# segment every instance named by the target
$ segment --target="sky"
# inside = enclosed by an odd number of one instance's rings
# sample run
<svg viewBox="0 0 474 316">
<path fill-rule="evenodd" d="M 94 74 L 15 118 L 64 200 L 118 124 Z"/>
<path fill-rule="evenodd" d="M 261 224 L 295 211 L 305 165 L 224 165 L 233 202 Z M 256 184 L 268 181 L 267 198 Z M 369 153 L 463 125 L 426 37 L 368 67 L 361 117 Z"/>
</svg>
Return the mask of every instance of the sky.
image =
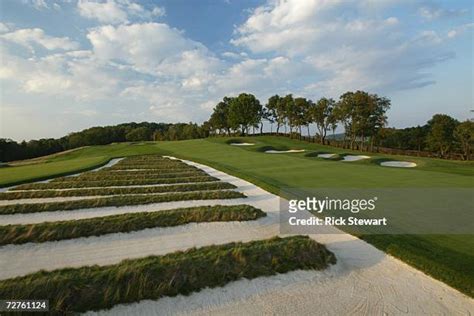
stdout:
<svg viewBox="0 0 474 316">
<path fill-rule="evenodd" d="M 474 77 L 473 53 L 474 11 L 472 0 L 433 1 L 377 0 L 145 0 L 0 0 L 0 138 L 9 138 L 17 141 L 61 136 L 93 126 L 117 124 L 127 122 L 203 122 L 208 118 L 214 106 L 225 96 L 234 96 L 242 92 L 254 93 L 264 105 L 270 95 L 291 93 L 314 100 L 323 97 L 337 98 L 346 91 L 365 90 L 391 99 L 392 105 L 388 114 L 389 126 L 402 127 L 424 124 L 434 113 L 446 113 L 460 120 L 472 117 Z"/>
</svg>

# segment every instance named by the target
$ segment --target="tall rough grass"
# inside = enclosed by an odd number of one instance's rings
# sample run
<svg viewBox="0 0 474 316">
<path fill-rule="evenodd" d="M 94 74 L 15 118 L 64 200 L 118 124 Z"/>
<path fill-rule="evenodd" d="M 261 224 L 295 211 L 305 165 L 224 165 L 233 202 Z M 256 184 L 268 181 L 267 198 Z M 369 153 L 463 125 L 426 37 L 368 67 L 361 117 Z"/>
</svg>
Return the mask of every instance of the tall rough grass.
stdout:
<svg viewBox="0 0 474 316">
<path fill-rule="evenodd" d="M 21 199 L 42 198 L 63 197 L 84 196 L 92 196 L 138 194 L 151 194 L 171 192 L 201 191 L 210 190 L 236 189 L 236 186 L 223 182 L 212 182 L 208 183 L 194 183 L 183 185 L 156 186 L 140 187 L 93 188 L 76 189 L 66 190 L 40 190 L 14 191 L 0 192 L 0 200 L 9 200 Z"/>
<path fill-rule="evenodd" d="M 198 192 L 173 193 L 158 195 L 137 195 L 115 196 L 99 198 L 59 202 L 43 203 L 19 204 L 6 205 L 0 206 L 0 214 L 33 213 L 40 212 L 61 211 L 88 208 L 92 208 L 116 206 L 137 205 L 176 201 L 195 200 L 225 199 L 240 198 L 245 198 L 246 196 L 240 192 L 230 191 L 202 191 Z"/>
<path fill-rule="evenodd" d="M 96 187 L 119 186 L 145 185 L 164 184 L 193 183 L 219 181 L 219 179 L 211 176 L 198 176 L 196 177 L 163 178 L 157 179 L 142 179 L 120 180 L 104 180 L 92 181 L 94 180 L 86 181 L 65 181 L 42 183 L 38 183 L 26 184 L 15 187 L 13 190 L 35 190 L 58 189 L 75 188 Z"/>
<path fill-rule="evenodd" d="M 29 242 L 41 243 L 42 242 L 53 241 L 83 237 L 96 236 L 113 233 L 123 233 L 157 227 L 166 227 L 182 225 L 193 222 L 250 221 L 267 215 L 262 211 L 249 205 L 241 205 L 225 206 L 217 205 L 175 209 L 162 211 L 134 213 L 116 215 L 86 219 L 42 223 L 38 224 L 0 226 L 0 245 L 13 244 L 21 244 Z"/>
<path fill-rule="evenodd" d="M 188 171 L 184 172 L 169 173 L 157 174 L 141 174 L 137 175 L 133 174 L 116 174 L 111 172 L 107 173 L 97 174 L 90 173 L 79 176 L 73 177 L 65 177 L 53 179 L 51 182 L 71 182 L 94 181 L 106 181 L 129 180 L 164 179 L 173 178 L 194 177 L 198 177 L 207 176 L 207 174 L 203 172 L 193 171 Z"/>
<path fill-rule="evenodd" d="M 186 295 L 204 288 L 223 286 L 230 282 L 243 278 L 251 279 L 299 269 L 324 269 L 336 262 L 335 256 L 322 245 L 307 237 L 295 236 L 286 238 L 276 238 L 245 243 L 232 243 L 189 250 L 161 256 L 151 256 L 143 259 L 125 260 L 118 264 L 106 266 L 92 266 L 77 268 L 70 268 L 48 272 L 43 271 L 17 278 L 0 281 L 0 297 L 16 299 L 49 299 L 51 312 L 59 314 L 84 312 L 90 310 L 108 309 L 117 304 L 136 302 L 147 299 L 155 300 L 165 296 Z"/>
</svg>

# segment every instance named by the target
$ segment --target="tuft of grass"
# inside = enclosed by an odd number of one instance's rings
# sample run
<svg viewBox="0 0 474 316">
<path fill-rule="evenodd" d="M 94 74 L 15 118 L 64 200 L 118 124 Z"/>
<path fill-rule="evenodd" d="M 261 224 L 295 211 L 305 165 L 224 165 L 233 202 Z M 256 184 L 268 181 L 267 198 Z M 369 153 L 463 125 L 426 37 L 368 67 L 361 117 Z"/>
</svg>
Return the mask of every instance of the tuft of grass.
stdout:
<svg viewBox="0 0 474 316">
<path fill-rule="evenodd" d="M 84 181 L 63 181 L 43 183 L 38 183 L 26 184 L 15 187 L 13 190 L 35 190 L 58 189 L 76 188 L 95 187 L 120 186 L 145 185 L 162 184 L 194 183 L 203 182 L 220 181 L 216 178 L 211 176 L 199 176 L 197 177 L 164 178 L 160 179 L 146 179 L 124 180 Z"/>
<path fill-rule="evenodd" d="M 20 204 L 4 205 L 0 206 L 0 214 L 4 215 L 6 214 L 29 213 L 73 210 L 76 209 L 118 206 L 125 206 L 158 203 L 174 201 L 197 200 L 223 199 L 242 198 L 247 197 L 243 194 L 235 191 L 200 191 L 196 192 L 171 193 L 156 195 L 137 195 L 115 196 L 99 198 L 78 200 L 60 202 L 40 203 Z"/>
<path fill-rule="evenodd" d="M 96 174 L 90 173 L 79 176 L 71 177 L 63 177 L 54 179 L 50 182 L 72 182 L 93 181 L 97 181 L 101 180 L 103 181 L 110 180 L 108 181 L 123 180 L 130 180 L 163 179 L 174 178 L 193 177 L 206 176 L 207 174 L 202 171 L 187 171 L 183 172 L 178 172 L 158 174 L 140 174 L 136 175 L 132 173 L 133 174 L 115 174 L 115 172 L 104 173 Z"/>
<path fill-rule="evenodd" d="M 22 199 L 43 198 L 63 197 L 84 196 L 122 195 L 139 194 L 151 194 L 173 192 L 203 191 L 208 190 L 215 190 L 234 189 L 237 187 L 229 183 L 221 182 L 212 182 L 208 183 L 192 183 L 184 185 L 155 186 L 145 187 L 132 187 L 100 188 L 61 190 L 36 190 L 0 192 L 0 200 L 11 200 Z"/>
<path fill-rule="evenodd" d="M 182 225 L 193 222 L 212 222 L 235 221 L 245 221 L 254 220 L 267 215 L 263 211 L 248 205 L 240 205 L 224 206 L 219 205 L 215 206 L 206 206 L 186 208 L 149 212 L 132 213 L 85 219 L 42 223 L 38 224 L 0 226 L 0 245 L 15 244 L 22 244 L 30 242 L 40 243 L 42 242 L 63 240 L 83 237 L 96 236 L 113 233 L 137 231 L 149 228 L 160 227 L 168 227 Z"/>
<path fill-rule="evenodd" d="M 308 270 L 310 269 L 321 270 L 336 262 L 335 256 L 322 245 L 304 235 L 284 238 L 275 238 L 244 243 L 231 243 L 190 249 L 161 256 L 152 256 L 140 259 L 125 260 L 118 264 L 106 266 L 92 266 L 62 269 L 50 272 L 42 271 L 21 277 L 0 281 L 0 297 L 20 299 L 50 299 L 50 312 L 62 314 L 84 312 L 90 310 L 108 309 L 117 304 L 137 302 L 146 299 L 156 300 L 165 296 L 187 295 L 205 288 L 217 287 L 242 278 L 252 279 L 257 277 L 274 275 L 300 269 Z"/>
</svg>

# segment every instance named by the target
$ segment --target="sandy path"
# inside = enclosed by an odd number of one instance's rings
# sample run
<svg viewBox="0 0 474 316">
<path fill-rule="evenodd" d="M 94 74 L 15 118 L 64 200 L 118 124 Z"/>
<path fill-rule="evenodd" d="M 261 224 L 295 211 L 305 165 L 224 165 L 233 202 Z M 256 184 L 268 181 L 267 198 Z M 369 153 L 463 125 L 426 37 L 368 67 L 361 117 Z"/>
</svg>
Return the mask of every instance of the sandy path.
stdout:
<svg viewBox="0 0 474 316">
<path fill-rule="evenodd" d="M 327 271 L 298 271 L 278 276 L 233 282 L 222 288 L 204 290 L 187 297 L 177 297 L 126 305 L 118 305 L 107 313 L 111 315 L 200 314 L 254 315 L 267 314 L 364 314 L 467 314 L 474 312 L 473 300 L 376 249 L 364 242 L 348 234 L 319 234 L 310 237 L 324 244 L 337 255 L 338 263 Z M 181 227 L 153 229 L 127 234 L 118 234 L 39 244 L 12 245 L 0 247 L 0 279 L 21 275 L 43 268 L 50 269 L 67 266 L 78 266 L 86 264 L 111 264 L 127 257 L 141 257 L 151 254 L 162 254 L 195 246 L 267 238 L 279 233 L 278 216 L 279 198 L 247 182 L 222 173 L 206 166 L 190 163 L 198 166 L 222 180 L 238 185 L 240 190 L 250 197 L 245 201 L 268 212 L 268 217 L 251 222 L 241 222 L 190 224 Z"/>
</svg>

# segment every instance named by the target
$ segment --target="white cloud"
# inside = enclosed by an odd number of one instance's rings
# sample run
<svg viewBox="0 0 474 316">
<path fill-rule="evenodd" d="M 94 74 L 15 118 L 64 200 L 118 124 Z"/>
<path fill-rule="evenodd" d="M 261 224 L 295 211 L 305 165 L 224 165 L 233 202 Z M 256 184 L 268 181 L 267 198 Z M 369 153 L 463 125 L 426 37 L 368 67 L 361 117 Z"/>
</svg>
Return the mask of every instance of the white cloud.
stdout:
<svg viewBox="0 0 474 316">
<path fill-rule="evenodd" d="M 464 15 L 468 13 L 468 10 L 464 9 L 447 9 L 441 8 L 432 4 L 431 5 L 427 5 L 420 7 L 418 11 L 420 16 L 426 20 L 430 20 L 428 21 L 435 20 L 441 18 L 453 18 L 458 17 Z"/>
<path fill-rule="evenodd" d="M 314 99 L 323 96 L 336 97 L 346 90 L 363 89 L 383 94 L 398 90 L 426 86 L 435 83 L 429 69 L 453 56 L 446 48 L 449 39 L 453 39 L 472 28 L 472 23 L 449 29 L 436 28 L 413 31 L 406 28 L 405 17 L 387 9 L 401 2 L 394 0 L 308 0 L 271 1 L 252 11 L 245 23 L 236 27 L 229 51 L 216 55 L 201 43 L 187 37 L 185 33 L 166 24 L 148 20 L 166 14 L 162 8 L 145 6 L 148 2 L 125 0 L 90 1 L 78 0 L 77 10 L 83 16 L 106 24 L 84 30 L 86 43 L 80 45 L 66 37 L 54 37 L 37 28 L 17 30 L 11 25 L 0 24 L 0 40 L 26 46 L 31 52 L 14 45 L 1 45 L 0 77 L 10 96 L 20 96 L 21 100 L 5 100 L 9 104 L 24 104 L 24 100 L 34 100 L 39 112 L 53 106 L 55 118 L 64 115 L 64 132 L 79 128 L 77 120 L 81 121 L 81 127 L 127 120 L 186 121 L 203 121 L 217 102 L 225 95 L 235 95 L 244 91 L 254 93 L 263 103 L 270 95 L 290 93 Z M 47 50 L 34 51 L 37 45 Z M 32 113 L 25 121 L 36 119 Z M 412 6 L 415 13 L 418 7 Z"/>
<path fill-rule="evenodd" d="M 198 73 L 206 73 L 218 67 L 219 61 L 200 43 L 188 39 L 179 31 L 161 23 L 142 23 L 144 24 L 121 25 L 116 27 L 112 26 L 103 26 L 91 30 L 87 36 L 91 43 L 96 57 L 103 60 L 114 60 L 130 66 L 136 71 L 148 74 L 168 76 L 186 76 Z"/>
<path fill-rule="evenodd" d="M 108 0 L 104 1 L 96 0 L 79 0 L 77 5 L 80 15 L 86 18 L 93 19 L 105 24 L 120 24 L 129 22 L 130 17 L 135 17 L 139 19 L 150 19 L 153 17 L 160 17 L 165 15 L 165 9 L 157 6 L 150 10 L 148 10 L 138 3 L 130 0 Z"/>
<path fill-rule="evenodd" d="M 397 17 L 389 15 L 384 11 L 395 3 L 389 0 L 376 4 L 370 0 L 352 1 L 310 0 L 306 1 L 290 0 L 287 1 L 269 1 L 266 5 L 256 8 L 242 25 L 237 27 L 232 42 L 236 47 L 241 47 L 255 53 L 262 53 L 288 57 L 287 63 L 294 65 L 305 62 L 312 66 L 315 73 L 311 78 L 314 82 L 306 82 L 306 91 L 313 91 L 317 89 L 334 93 L 339 93 L 349 89 L 370 89 L 384 92 L 417 87 L 434 83 L 425 70 L 453 55 L 438 49 L 446 38 L 435 32 L 427 30 L 411 36 L 403 32 L 403 25 Z"/>
<path fill-rule="evenodd" d="M 469 23 L 462 25 L 457 27 L 457 28 L 450 30 L 447 34 L 448 38 L 454 38 L 461 35 L 466 32 L 474 28 L 474 23 Z"/>
<path fill-rule="evenodd" d="M 29 48 L 33 50 L 33 45 L 39 45 L 49 50 L 70 50 L 75 49 L 80 45 L 76 42 L 71 40 L 67 37 L 53 37 L 45 34 L 43 30 L 39 28 L 35 28 L 31 29 L 21 29 L 0 35 L 0 38 L 10 41 Z"/>
<path fill-rule="evenodd" d="M 166 15 L 166 11 L 165 8 L 159 7 L 154 7 L 151 13 L 152 13 L 153 16 L 155 16 L 159 17 L 164 16 Z"/>
<path fill-rule="evenodd" d="M 0 22 L 0 33 L 4 33 L 9 31 L 9 26 L 8 28 L 7 24 Z"/>
<path fill-rule="evenodd" d="M 60 10 L 61 8 L 60 2 L 61 3 L 67 3 L 73 1 L 71 0 L 20 0 L 25 4 L 31 6 L 38 10 L 50 10 L 48 9 Z"/>
<path fill-rule="evenodd" d="M 48 9 L 49 7 L 45 0 L 22 0 L 23 3 L 30 5 L 34 7 L 39 10 L 44 9 Z"/>
<path fill-rule="evenodd" d="M 116 2 L 112 0 L 108 0 L 105 2 L 100 2 L 88 0 L 79 0 L 77 5 L 80 15 L 87 18 L 91 19 L 95 19 L 103 23 L 110 23 L 114 24 L 127 22 L 127 14 Z"/>
</svg>

